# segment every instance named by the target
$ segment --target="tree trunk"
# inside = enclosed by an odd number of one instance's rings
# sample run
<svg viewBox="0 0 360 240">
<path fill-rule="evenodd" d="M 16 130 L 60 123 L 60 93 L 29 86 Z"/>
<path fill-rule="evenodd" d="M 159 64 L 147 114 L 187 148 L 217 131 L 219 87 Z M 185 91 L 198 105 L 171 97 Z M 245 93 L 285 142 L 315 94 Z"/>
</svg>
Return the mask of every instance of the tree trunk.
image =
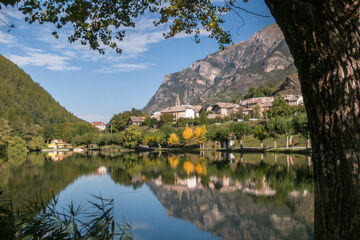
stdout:
<svg viewBox="0 0 360 240">
<path fill-rule="evenodd" d="M 263 149 L 263 141 L 261 141 L 260 144 L 260 149 Z"/>
<path fill-rule="evenodd" d="M 274 147 L 276 150 L 277 146 L 277 142 L 275 138 L 273 144 L 274 142 Z"/>
<path fill-rule="evenodd" d="M 359 174 L 358 167 L 360 156 L 360 119 L 359 115 L 360 93 L 360 0 L 336 0 L 314 1 L 297 0 L 292 1 L 276 0 L 264 0 L 282 30 L 297 67 L 311 134 L 312 154 L 315 183 L 315 239 L 357 239 L 360 233 L 360 219 Z"/>
<path fill-rule="evenodd" d="M 289 146 L 289 142 L 288 133 L 286 133 L 286 148 L 287 150 Z"/>
<path fill-rule="evenodd" d="M 305 146 L 307 150 L 309 147 L 309 140 L 310 139 L 306 138 L 306 146 Z"/>
<path fill-rule="evenodd" d="M 241 138 L 240 141 L 240 148 L 243 149 L 243 143 Z"/>
</svg>

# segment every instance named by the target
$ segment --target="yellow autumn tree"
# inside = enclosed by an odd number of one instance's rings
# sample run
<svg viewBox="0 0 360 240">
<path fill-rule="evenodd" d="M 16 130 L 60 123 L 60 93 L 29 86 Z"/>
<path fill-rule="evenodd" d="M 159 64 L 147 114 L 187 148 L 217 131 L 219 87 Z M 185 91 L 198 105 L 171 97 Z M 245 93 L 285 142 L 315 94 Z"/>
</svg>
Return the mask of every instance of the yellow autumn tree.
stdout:
<svg viewBox="0 0 360 240">
<path fill-rule="evenodd" d="M 178 144 L 179 140 L 179 139 L 175 133 L 171 133 L 169 139 L 168 138 L 168 143 L 169 145 L 173 145 Z"/>
<path fill-rule="evenodd" d="M 194 130 L 194 135 L 196 138 L 198 142 L 199 144 L 200 142 L 200 148 L 203 148 L 206 141 L 206 134 L 207 132 L 206 127 L 207 126 L 203 125 L 200 127 L 196 127 L 195 132 Z"/>
<path fill-rule="evenodd" d="M 193 163 L 189 161 L 185 161 L 183 165 L 184 170 L 185 170 L 188 175 L 191 173 L 193 173 L 194 169 L 194 167 Z"/>
<path fill-rule="evenodd" d="M 192 129 L 187 126 L 186 125 L 185 131 L 184 129 L 182 136 L 183 134 L 183 138 L 188 141 L 189 144 L 190 142 L 191 137 L 192 139 L 193 133 Z"/>
<path fill-rule="evenodd" d="M 169 165 L 170 163 L 171 168 L 175 169 L 178 165 L 179 164 L 179 160 L 174 156 L 175 157 L 171 156 L 168 158 Z"/>
<path fill-rule="evenodd" d="M 197 173 L 197 174 L 206 176 L 207 172 L 206 164 L 202 163 L 196 163 L 195 166 L 195 170 Z"/>
<path fill-rule="evenodd" d="M 207 172 L 207 163 L 206 158 L 203 157 L 199 157 L 199 158 L 195 165 L 195 170 L 198 175 L 201 175 L 206 176 Z"/>
</svg>

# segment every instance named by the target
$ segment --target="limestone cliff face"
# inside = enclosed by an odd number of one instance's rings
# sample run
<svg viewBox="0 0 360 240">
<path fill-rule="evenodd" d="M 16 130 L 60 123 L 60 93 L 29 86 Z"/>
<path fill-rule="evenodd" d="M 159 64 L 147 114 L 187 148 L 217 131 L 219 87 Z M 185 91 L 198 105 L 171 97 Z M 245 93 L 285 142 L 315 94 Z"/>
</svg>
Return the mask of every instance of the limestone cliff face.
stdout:
<svg viewBox="0 0 360 240">
<path fill-rule="evenodd" d="M 161 85 L 155 94 L 144 108 L 145 111 L 150 113 L 175 104 L 176 96 L 178 93 L 182 104 L 193 104 L 206 102 L 211 98 L 220 94 L 224 94 L 232 92 L 238 93 L 245 92 L 252 86 L 257 86 L 271 82 L 280 80 L 284 80 L 286 76 L 295 72 L 292 58 L 281 31 L 277 25 L 273 24 L 254 34 L 250 39 L 230 46 L 225 49 L 209 55 L 204 59 L 196 61 L 188 68 L 175 73 L 166 75 Z"/>
</svg>

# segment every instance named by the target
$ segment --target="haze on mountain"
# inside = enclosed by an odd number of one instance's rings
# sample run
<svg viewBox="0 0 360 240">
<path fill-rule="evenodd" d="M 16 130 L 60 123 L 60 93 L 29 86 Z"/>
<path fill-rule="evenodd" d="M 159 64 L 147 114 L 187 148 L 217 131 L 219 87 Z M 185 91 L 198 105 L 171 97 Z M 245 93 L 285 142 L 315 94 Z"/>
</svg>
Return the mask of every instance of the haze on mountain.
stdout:
<svg viewBox="0 0 360 240">
<path fill-rule="evenodd" d="M 278 85 L 282 82 L 289 76 L 296 82 L 298 82 L 296 71 L 291 54 L 280 29 L 276 24 L 272 24 L 256 33 L 249 40 L 234 44 L 224 49 L 208 55 L 205 59 L 196 61 L 188 68 L 178 72 L 166 75 L 160 87 L 143 110 L 148 113 L 161 110 L 162 108 L 175 105 L 177 93 L 180 98 L 181 104 L 201 104 L 218 101 L 232 101 L 242 93 L 246 93 L 251 86 L 272 85 Z M 300 93 L 300 88 L 294 92 Z"/>
</svg>

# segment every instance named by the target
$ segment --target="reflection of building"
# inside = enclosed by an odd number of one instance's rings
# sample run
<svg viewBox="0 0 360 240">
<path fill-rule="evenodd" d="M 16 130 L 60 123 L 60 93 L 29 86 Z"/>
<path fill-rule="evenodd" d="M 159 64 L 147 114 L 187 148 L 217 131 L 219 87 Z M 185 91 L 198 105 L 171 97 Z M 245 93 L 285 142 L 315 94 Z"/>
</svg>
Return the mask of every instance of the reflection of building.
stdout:
<svg viewBox="0 0 360 240">
<path fill-rule="evenodd" d="M 55 151 L 53 152 L 49 152 L 48 151 L 47 158 L 52 160 L 53 161 L 61 161 L 68 157 L 72 155 L 72 152 L 63 152 Z"/>
<path fill-rule="evenodd" d="M 211 232 L 212 235 L 219 236 L 224 239 L 291 239 L 292 236 L 296 236 L 296 239 L 312 239 L 312 233 L 306 230 L 311 229 L 312 223 L 307 224 L 299 220 L 284 202 L 277 201 L 275 204 L 270 201 L 265 204 L 261 201 L 255 201 L 253 197 L 246 196 L 248 194 L 228 193 L 223 193 L 207 188 L 200 188 L 198 180 L 195 188 L 188 188 L 184 186 L 166 185 L 156 185 L 153 181 L 148 184 L 150 189 L 156 196 L 166 210 L 168 216 L 185 220 L 191 222 L 197 227 L 202 230 Z M 216 179 L 221 181 L 224 186 L 232 186 L 231 179 L 225 177 Z M 304 210 L 311 216 L 313 209 L 309 208 Z M 281 221 L 274 220 L 274 215 L 281 216 Z"/>
<path fill-rule="evenodd" d="M 98 121 L 99 122 L 94 122 L 90 123 L 93 124 L 91 125 L 97 128 L 101 131 L 104 131 L 106 126 L 105 123 Z"/>
<path fill-rule="evenodd" d="M 240 191 L 249 194 L 259 196 L 274 196 L 276 193 L 276 191 L 272 189 L 268 183 L 267 183 L 265 178 L 258 180 L 258 185 L 257 182 L 248 180 L 244 182 L 238 181 L 226 176 L 220 178 L 216 176 L 210 176 L 209 180 L 210 180 L 207 186 L 208 187 L 213 190 L 217 190 L 221 192 L 231 192 Z M 205 187 L 201 182 L 201 177 L 192 176 L 185 178 L 181 178 L 176 174 L 174 184 L 163 184 L 164 188 L 182 192 L 197 189 L 204 189 Z M 158 183 L 158 179 L 156 179 L 155 182 L 157 186 L 162 185 Z"/>
<path fill-rule="evenodd" d="M 94 174 L 96 176 L 102 176 L 106 174 L 107 170 L 105 166 L 100 166 Z"/>
</svg>

